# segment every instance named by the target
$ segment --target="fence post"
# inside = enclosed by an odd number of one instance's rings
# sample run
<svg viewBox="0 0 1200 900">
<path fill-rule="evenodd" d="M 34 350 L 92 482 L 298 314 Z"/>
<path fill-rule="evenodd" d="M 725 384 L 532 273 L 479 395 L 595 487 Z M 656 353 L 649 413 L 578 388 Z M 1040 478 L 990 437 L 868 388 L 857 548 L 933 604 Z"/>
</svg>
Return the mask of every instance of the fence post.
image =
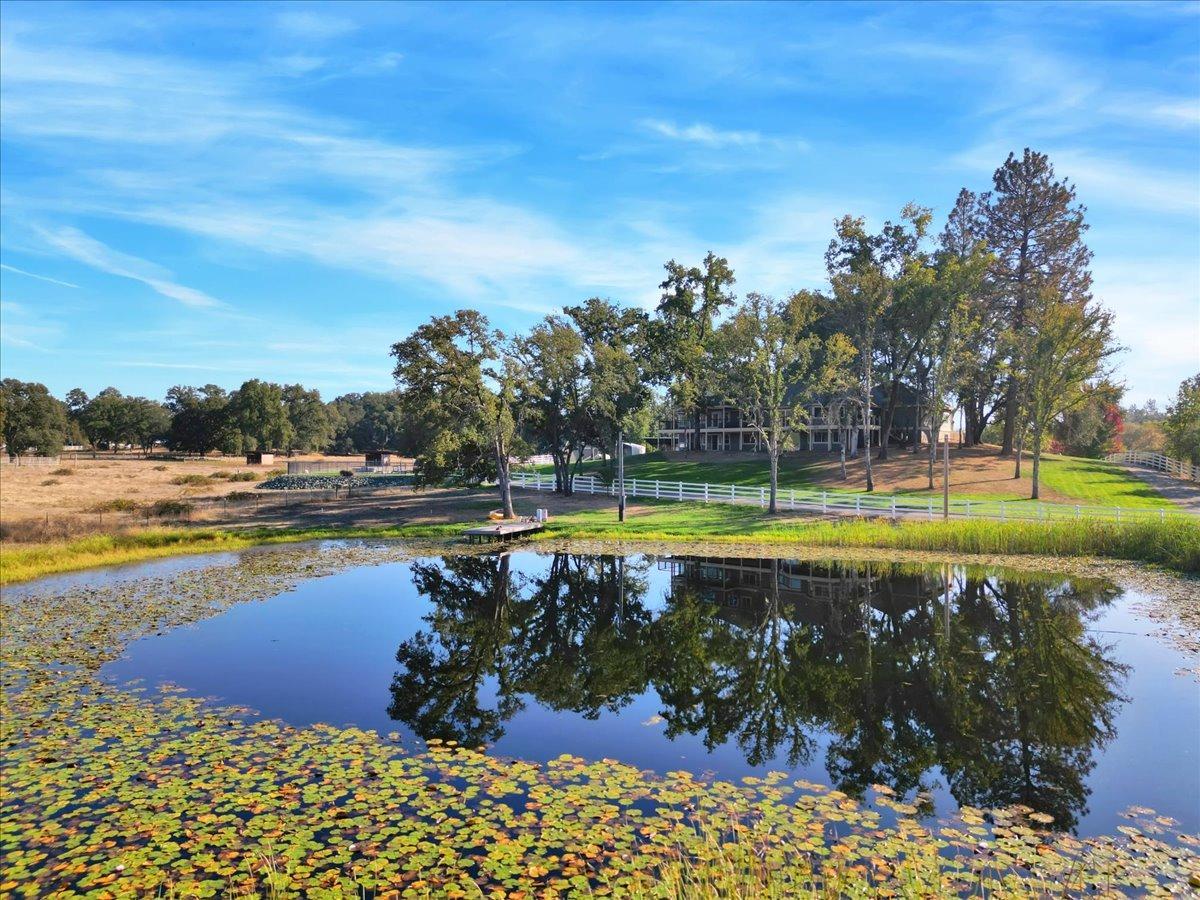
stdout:
<svg viewBox="0 0 1200 900">
<path fill-rule="evenodd" d="M 891 515 L 894 520 L 897 515 L 896 500 L 895 494 L 891 496 Z"/>
<path fill-rule="evenodd" d="M 765 488 L 760 487 L 760 508 L 764 507 L 766 501 L 765 492 Z"/>
<path fill-rule="evenodd" d="M 655 491 L 654 495 L 657 500 L 660 496 L 660 481 L 656 479 L 654 482 L 655 487 Z"/>
<path fill-rule="evenodd" d="M 970 501 L 969 499 L 965 501 L 965 510 L 966 518 L 970 519 L 971 515 L 970 506 Z"/>
<path fill-rule="evenodd" d="M 1161 508 L 1160 508 L 1159 512 L 1160 516 L 1160 523 L 1166 522 L 1165 521 L 1165 510 Z"/>
<path fill-rule="evenodd" d="M 855 500 L 855 506 L 856 514 L 861 514 L 861 497 L 856 495 Z"/>
<path fill-rule="evenodd" d="M 678 500 L 683 501 L 683 485 L 682 481 L 677 482 L 677 492 Z"/>
<path fill-rule="evenodd" d="M 827 513 L 827 491 L 822 491 L 821 499 L 822 505 L 822 512 Z"/>
<path fill-rule="evenodd" d="M 1080 509 L 1079 505 L 1075 505 L 1074 510 L 1076 520 L 1080 518 Z"/>
<path fill-rule="evenodd" d="M 790 508 L 794 510 L 795 508 L 795 490 L 790 488 Z"/>
<path fill-rule="evenodd" d="M 933 501 L 931 496 L 928 501 L 928 517 L 931 521 L 933 518 Z"/>
<path fill-rule="evenodd" d="M 730 498 L 731 502 L 736 502 L 736 486 L 732 484 L 730 486 Z"/>
<path fill-rule="evenodd" d="M 709 484 L 705 482 L 704 487 L 704 501 L 706 504 L 709 500 Z"/>
<path fill-rule="evenodd" d="M 632 490 L 631 495 L 635 497 L 638 495 L 637 484 L 637 480 L 635 476 L 632 480 Z"/>
<path fill-rule="evenodd" d="M 1003 522 L 1006 518 L 1006 510 L 1005 501 L 1001 500 L 1000 503 L 1000 517 Z"/>
</svg>

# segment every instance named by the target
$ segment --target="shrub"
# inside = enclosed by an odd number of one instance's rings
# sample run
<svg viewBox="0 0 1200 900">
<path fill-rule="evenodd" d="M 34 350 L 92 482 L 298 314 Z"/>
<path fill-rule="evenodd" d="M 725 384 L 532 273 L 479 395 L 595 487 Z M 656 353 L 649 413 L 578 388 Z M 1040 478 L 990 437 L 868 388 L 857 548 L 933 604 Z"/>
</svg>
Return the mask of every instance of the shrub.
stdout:
<svg viewBox="0 0 1200 900">
<path fill-rule="evenodd" d="M 175 500 L 161 500 L 154 503 L 149 510 L 150 514 L 159 517 L 167 517 L 171 516 L 180 517 L 188 515 L 194 510 L 194 505 L 190 502 Z"/>
<path fill-rule="evenodd" d="M 153 470 L 158 471 L 166 471 L 169 467 L 165 465 L 157 465 L 153 467 Z"/>
<path fill-rule="evenodd" d="M 258 476 L 256 473 L 248 471 L 243 471 L 230 474 L 227 477 L 230 482 L 250 482 L 258 480 Z"/>
<path fill-rule="evenodd" d="M 51 475 L 58 476 L 69 476 L 74 474 L 74 469 L 67 467 L 61 467 L 50 472 Z"/>
<path fill-rule="evenodd" d="M 206 476 L 195 473 L 177 476 L 171 479 L 171 483 L 177 485 L 204 485 L 209 483 L 210 479 Z"/>
<path fill-rule="evenodd" d="M 232 491 L 224 496 L 224 499 L 229 502 L 239 503 L 242 502 L 249 502 L 255 499 L 258 495 L 252 491 Z"/>
<path fill-rule="evenodd" d="M 62 483 L 57 479 L 50 478 L 52 479 L 46 479 L 41 482 L 41 486 L 51 486 L 56 485 Z"/>
<path fill-rule="evenodd" d="M 342 477 L 350 478 L 354 477 L 354 471 L 350 469 L 343 469 L 338 473 Z"/>
<path fill-rule="evenodd" d="M 129 498 L 121 497 L 99 502 L 89 507 L 89 511 L 98 513 L 109 512 L 133 512 L 139 509 L 140 505 L 136 501 Z"/>
<path fill-rule="evenodd" d="M 211 479 L 229 479 L 232 477 L 232 473 L 225 471 L 218 471 L 211 473 L 208 477 Z"/>
</svg>

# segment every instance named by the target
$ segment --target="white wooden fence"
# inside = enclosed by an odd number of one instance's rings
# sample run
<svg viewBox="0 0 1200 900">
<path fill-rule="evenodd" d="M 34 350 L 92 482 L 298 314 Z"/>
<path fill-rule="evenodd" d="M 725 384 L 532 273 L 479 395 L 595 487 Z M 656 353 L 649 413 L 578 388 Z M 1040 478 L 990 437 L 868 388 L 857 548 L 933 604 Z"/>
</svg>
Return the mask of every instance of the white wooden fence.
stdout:
<svg viewBox="0 0 1200 900">
<path fill-rule="evenodd" d="M 1127 451 L 1110 454 L 1105 457 L 1107 461 L 1117 462 L 1154 469 L 1183 480 L 1200 481 L 1200 466 L 1193 465 L 1189 462 L 1170 457 L 1157 452 L 1143 451 Z"/>
<path fill-rule="evenodd" d="M 1119 524 L 1196 517 L 1181 509 L 1052 504 L 1035 501 L 973 500 L 950 498 L 949 515 L 957 519 L 985 519 L 1005 521 L 1053 521 L 1084 518 L 1113 521 Z M 777 508 L 830 514 L 938 519 L 943 515 L 942 497 L 918 497 L 780 488 L 777 495 Z M 669 501 L 695 501 L 767 507 L 769 503 L 769 487 L 652 480 L 641 478 L 626 478 L 626 496 Z M 573 489 L 580 494 L 616 495 L 616 486 L 593 475 L 573 476 Z M 518 472 L 512 475 L 513 486 L 544 491 L 554 491 L 555 481 L 553 474 Z"/>
</svg>

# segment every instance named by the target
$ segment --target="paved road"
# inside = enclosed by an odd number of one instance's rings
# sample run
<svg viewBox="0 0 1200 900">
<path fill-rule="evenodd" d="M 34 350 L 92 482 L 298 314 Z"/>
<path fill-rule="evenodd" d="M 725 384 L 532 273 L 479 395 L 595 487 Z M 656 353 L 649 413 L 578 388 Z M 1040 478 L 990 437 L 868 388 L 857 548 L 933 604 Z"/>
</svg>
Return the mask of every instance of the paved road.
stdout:
<svg viewBox="0 0 1200 900">
<path fill-rule="evenodd" d="M 1144 480 L 1155 488 L 1161 494 L 1188 511 L 1200 515 L 1200 484 L 1184 481 L 1154 470 L 1134 465 L 1126 466 L 1129 472 Z"/>
</svg>

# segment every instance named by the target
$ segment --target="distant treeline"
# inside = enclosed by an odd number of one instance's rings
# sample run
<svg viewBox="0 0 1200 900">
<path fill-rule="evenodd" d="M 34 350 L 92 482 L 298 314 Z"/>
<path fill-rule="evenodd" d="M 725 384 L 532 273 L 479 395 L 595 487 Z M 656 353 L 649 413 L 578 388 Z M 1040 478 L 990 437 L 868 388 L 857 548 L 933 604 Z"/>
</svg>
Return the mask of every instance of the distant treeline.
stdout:
<svg viewBox="0 0 1200 900">
<path fill-rule="evenodd" d="M 175 452 L 240 454 L 250 450 L 270 450 L 351 454 L 381 448 L 404 451 L 413 443 L 395 392 L 350 393 L 325 403 L 318 391 L 299 384 L 283 385 L 252 379 L 231 392 L 213 383 L 198 387 L 181 385 L 170 388 L 164 401 L 124 394 L 112 386 L 91 397 L 78 387 L 61 399 L 54 397 L 43 384 L 5 378 L 0 391 L 0 424 L 9 453 L 57 454 L 66 445 L 82 445 L 104 450 L 134 447 L 147 451 L 164 446 Z"/>
</svg>

